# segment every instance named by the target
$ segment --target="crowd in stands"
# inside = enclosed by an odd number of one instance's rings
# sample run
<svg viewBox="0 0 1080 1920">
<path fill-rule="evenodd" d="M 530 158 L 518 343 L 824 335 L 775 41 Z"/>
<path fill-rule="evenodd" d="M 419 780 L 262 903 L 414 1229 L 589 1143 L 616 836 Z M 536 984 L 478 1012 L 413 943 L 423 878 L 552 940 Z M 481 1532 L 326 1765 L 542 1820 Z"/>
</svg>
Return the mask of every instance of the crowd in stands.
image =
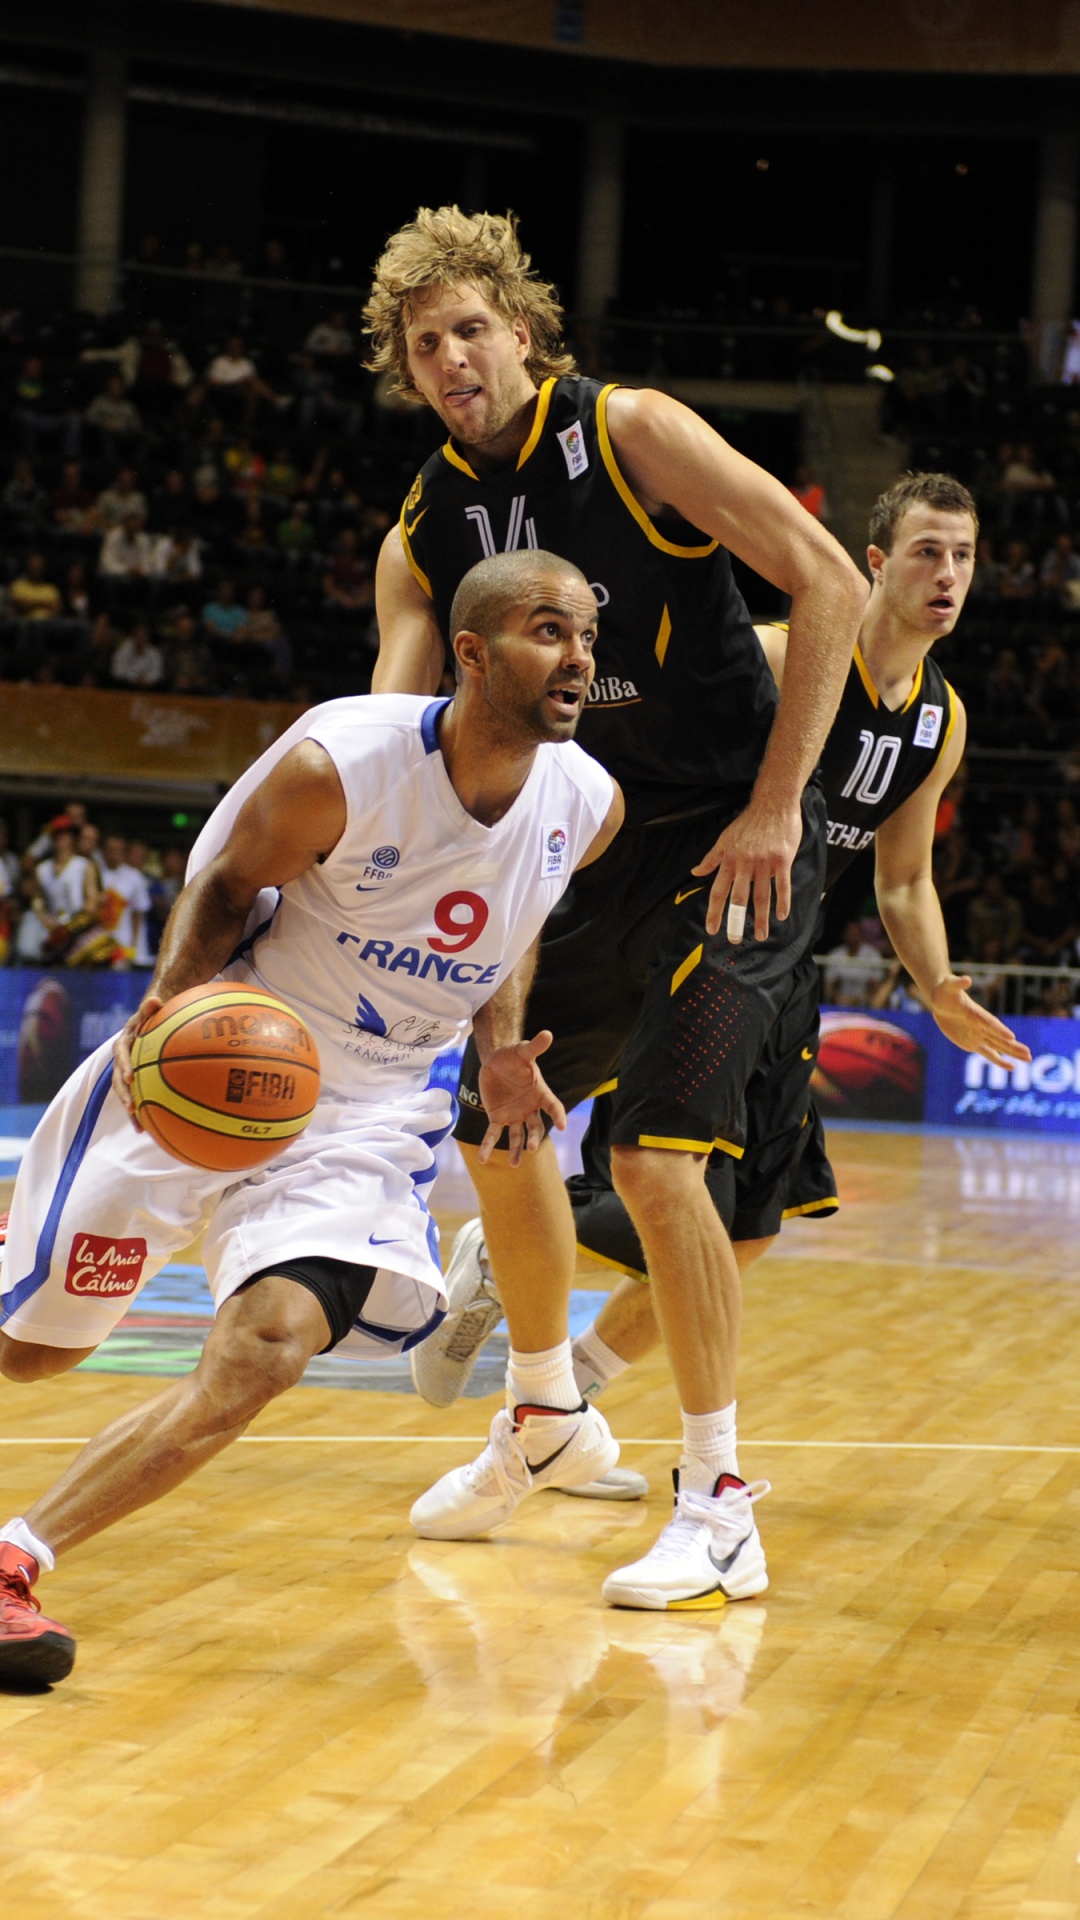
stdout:
<svg viewBox="0 0 1080 1920">
<path fill-rule="evenodd" d="M 146 840 L 103 830 L 90 819 L 85 803 L 73 800 L 45 823 L 23 850 L 13 848 L 8 823 L 0 816 L 0 964 L 109 969 L 152 968 L 168 914 L 183 884 L 187 854 L 179 843 L 156 848 Z"/>
<path fill-rule="evenodd" d="M 175 337 L 154 321 L 56 324 L 33 333 L 16 313 L 0 317 L 0 678 L 39 683 L 307 701 L 368 688 L 377 645 L 373 606 L 373 570 L 377 549 L 427 448 L 416 408 L 402 411 L 362 370 L 355 324 L 343 308 L 329 312 L 297 338 Z"/>
</svg>

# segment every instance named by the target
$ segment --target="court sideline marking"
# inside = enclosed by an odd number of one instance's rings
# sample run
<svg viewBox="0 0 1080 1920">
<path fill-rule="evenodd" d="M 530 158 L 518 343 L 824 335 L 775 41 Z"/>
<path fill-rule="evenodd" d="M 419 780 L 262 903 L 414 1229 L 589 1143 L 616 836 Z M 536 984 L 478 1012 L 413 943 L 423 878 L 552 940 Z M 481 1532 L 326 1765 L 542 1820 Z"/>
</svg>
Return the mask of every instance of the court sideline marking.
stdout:
<svg viewBox="0 0 1080 1920">
<path fill-rule="evenodd" d="M 1049 1445 L 1033 1443 L 893 1442 L 866 1440 L 786 1440 L 743 1436 L 740 1443 L 743 1448 L 800 1449 L 804 1450 L 887 1451 L 975 1454 L 1024 1454 L 1080 1456 L 1080 1445 Z M 488 1435 L 415 1435 L 389 1433 L 376 1435 L 341 1434 L 243 1435 L 233 1445 L 365 1445 L 485 1445 Z M 0 1436 L 0 1447 L 86 1446 L 90 1436 Z M 681 1437 L 620 1438 L 620 1447 L 659 1447 L 682 1449 Z"/>
</svg>

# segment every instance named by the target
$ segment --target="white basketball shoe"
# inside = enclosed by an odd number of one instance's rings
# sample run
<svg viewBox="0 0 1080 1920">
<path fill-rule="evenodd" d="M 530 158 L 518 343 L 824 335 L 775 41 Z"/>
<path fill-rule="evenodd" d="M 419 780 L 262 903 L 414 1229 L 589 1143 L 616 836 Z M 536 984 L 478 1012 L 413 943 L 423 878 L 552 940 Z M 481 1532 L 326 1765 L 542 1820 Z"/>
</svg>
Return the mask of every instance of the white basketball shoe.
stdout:
<svg viewBox="0 0 1080 1920">
<path fill-rule="evenodd" d="M 680 1476 L 685 1474 L 685 1462 L 675 1476 L 676 1496 L 674 1515 L 649 1553 L 638 1561 L 609 1575 L 602 1588 L 603 1598 L 614 1606 L 656 1610 L 702 1611 L 761 1594 L 768 1586 L 766 1564 L 752 1505 L 771 1490 L 767 1480 L 749 1485 L 729 1474 L 721 1474 L 711 1495 L 680 1485 Z"/>
<path fill-rule="evenodd" d="M 617 1464 L 619 1448 L 597 1408 L 583 1404 L 573 1412 L 517 1407 L 512 1414 L 503 1407 L 493 1418 L 488 1444 L 476 1460 L 445 1475 L 414 1504 L 409 1517 L 414 1530 L 425 1539 L 469 1539 L 481 1537 L 505 1525 L 526 1498 L 546 1487 L 567 1489 L 592 1481 Z"/>
<path fill-rule="evenodd" d="M 410 1351 L 410 1369 L 415 1390 L 432 1406 L 444 1408 L 453 1404 L 462 1394 L 485 1342 L 504 1315 L 486 1256 L 481 1219 L 467 1221 L 455 1238 L 444 1281 L 449 1310 L 436 1331 Z"/>
<path fill-rule="evenodd" d="M 477 1217 L 464 1225 L 454 1239 L 445 1279 L 449 1310 L 438 1329 L 410 1352 L 410 1370 L 415 1389 L 430 1405 L 445 1409 L 462 1395 L 484 1344 L 503 1317 L 503 1309 L 484 1245 L 482 1221 Z M 580 1486 L 557 1488 L 581 1498 L 611 1501 L 628 1501 L 646 1498 L 649 1488 L 647 1479 L 630 1468 L 617 1468 Z"/>
</svg>

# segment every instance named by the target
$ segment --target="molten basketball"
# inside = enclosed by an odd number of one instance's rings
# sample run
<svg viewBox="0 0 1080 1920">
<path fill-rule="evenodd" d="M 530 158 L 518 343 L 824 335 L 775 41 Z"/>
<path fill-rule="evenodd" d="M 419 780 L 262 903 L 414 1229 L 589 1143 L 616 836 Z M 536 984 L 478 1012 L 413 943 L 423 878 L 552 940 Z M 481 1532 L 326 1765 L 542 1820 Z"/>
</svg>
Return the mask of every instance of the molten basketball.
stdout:
<svg viewBox="0 0 1080 1920">
<path fill-rule="evenodd" d="M 314 1110 L 320 1083 L 319 1058 L 313 1037 L 300 1017 L 274 995 L 252 986 L 217 983 L 193 988 L 173 998 L 149 1020 L 132 1045 L 132 1091 L 139 1124 L 173 1156 L 200 1169 L 241 1173 L 264 1164 L 304 1130 Z"/>
<path fill-rule="evenodd" d="M 821 1112 L 838 1117 L 908 1121 L 922 1119 L 925 1075 L 925 1054 L 918 1040 L 906 1030 L 872 1016 L 853 1014 L 822 1014 L 820 1042 L 811 1088 Z"/>
</svg>

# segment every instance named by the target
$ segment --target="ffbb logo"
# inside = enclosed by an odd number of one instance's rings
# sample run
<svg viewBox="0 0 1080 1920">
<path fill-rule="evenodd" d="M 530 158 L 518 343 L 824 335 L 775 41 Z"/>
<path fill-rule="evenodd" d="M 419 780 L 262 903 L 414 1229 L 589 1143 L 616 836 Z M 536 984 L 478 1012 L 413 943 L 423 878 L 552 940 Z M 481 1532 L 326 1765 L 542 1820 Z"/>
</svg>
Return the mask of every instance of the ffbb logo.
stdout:
<svg viewBox="0 0 1080 1920">
<path fill-rule="evenodd" d="M 143 1239 L 116 1239 L 88 1234 L 76 1234 L 73 1239 L 65 1283 L 68 1292 L 78 1296 L 119 1297 L 133 1295 L 138 1289 L 147 1255 L 147 1242 Z"/>
</svg>

